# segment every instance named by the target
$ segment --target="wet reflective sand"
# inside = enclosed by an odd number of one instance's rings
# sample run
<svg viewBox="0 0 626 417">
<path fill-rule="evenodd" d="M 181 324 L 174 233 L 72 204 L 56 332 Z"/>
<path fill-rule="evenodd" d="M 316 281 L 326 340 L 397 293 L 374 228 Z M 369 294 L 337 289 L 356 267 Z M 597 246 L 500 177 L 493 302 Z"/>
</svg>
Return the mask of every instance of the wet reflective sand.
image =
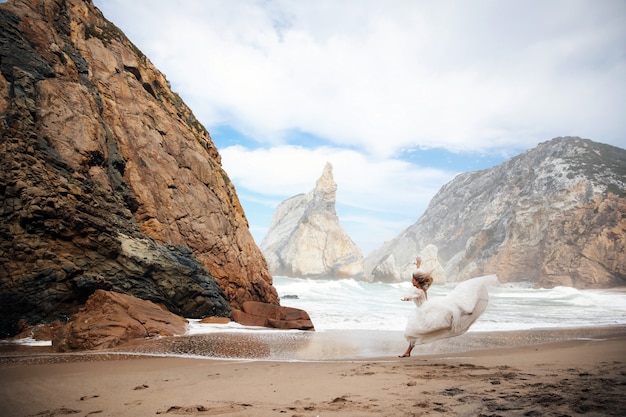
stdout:
<svg viewBox="0 0 626 417">
<path fill-rule="evenodd" d="M 213 333 L 135 341 L 124 346 L 104 351 L 56 354 L 50 347 L 33 347 L 5 344 L 0 344 L 0 365 L 15 362 L 26 362 L 31 363 L 54 362 L 95 361 L 142 356 L 166 356 L 217 359 L 264 360 L 281 361 L 310 361 L 341 360 L 395 357 L 404 351 L 406 344 L 401 332 L 393 331 L 339 330 L 316 332 L 282 331 L 277 330 L 261 330 L 257 331 L 221 331 Z M 508 348 L 579 339 L 600 339 L 609 334 L 626 334 L 626 327 L 608 328 L 609 327 L 589 328 L 532 330 L 509 332 L 470 332 L 460 336 L 414 347 L 413 356 L 439 355 L 495 348 Z"/>
</svg>

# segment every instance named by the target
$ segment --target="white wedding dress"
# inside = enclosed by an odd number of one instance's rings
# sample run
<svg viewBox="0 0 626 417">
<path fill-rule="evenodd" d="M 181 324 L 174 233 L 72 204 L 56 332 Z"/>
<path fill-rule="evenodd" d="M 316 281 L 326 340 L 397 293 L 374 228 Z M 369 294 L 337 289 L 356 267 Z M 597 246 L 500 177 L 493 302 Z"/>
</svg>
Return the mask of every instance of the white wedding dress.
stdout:
<svg viewBox="0 0 626 417">
<path fill-rule="evenodd" d="M 416 303 L 416 308 L 409 316 L 404 334 L 405 338 L 413 345 L 428 343 L 441 339 L 460 335 L 466 332 L 475 320 L 483 313 L 487 306 L 489 297 L 487 287 L 498 284 L 497 275 L 490 275 L 471 279 L 461 282 L 446 296 L 425 300 L 423 291 L 413 287 L 413 294 L 408 296 Z"/>
</svg>

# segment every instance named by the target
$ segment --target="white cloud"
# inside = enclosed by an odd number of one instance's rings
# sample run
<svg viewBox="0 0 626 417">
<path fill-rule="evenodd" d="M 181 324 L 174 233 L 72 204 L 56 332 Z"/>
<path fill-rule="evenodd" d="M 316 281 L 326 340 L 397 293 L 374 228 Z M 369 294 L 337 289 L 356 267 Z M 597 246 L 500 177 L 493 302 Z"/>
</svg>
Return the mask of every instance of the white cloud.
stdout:
<svg viewBox="0 0 626 417">
<path fill-rule="evenodd" d="M 355 146 L 373 154 L 391 156 L 405 146 L 444 147 L 453 150 L 490 150 L 495 144 L 526 148 L 554 136 L 571 133 L 623 146 L 624 119 L 619 111 L 626 103 L 624 42 L 626 6 L 620 1 L 431 2 L 409 1 L 327 1 L 305 2 L 290 1 L 248 2 L 216 1 L 132 1 L 110 0 L 98 3 L 161 68 L 207 126 L 230 123 L 262 142 L 280 143 L 291 129 L 309 132 L 335 144 Z"/>
<path fill-rule="evenodd" d="M 393 159 L 378 160 L 370 158 L 359 152 L 337 148 L 322 147 L 314 149 L 292 146 L 278 146 L 267 149 L 250 150 L 240 146 L 232 146 L 221 150 L 224 169 L 238 186 L 251 190 L 263 190 L 264 194 L 273 197 L 287 198 L 299 193 L 305 193 L 313 189 L 317 180 L 321 175 L 326 161 L 333 165 L 334 180 L 338 183 L 338 202 L 344 205 L 374 211 L 390 211 L 389 207 L 397 206 L 399 211 L 404 211 L 406 206 L 412 206 L 411 213 L 415 215 L 415 207 L 425 208 L 428 201 L 446 180 L 450 180 L 455 173 L 415 165 L 404 161 Z"/>
</svg>

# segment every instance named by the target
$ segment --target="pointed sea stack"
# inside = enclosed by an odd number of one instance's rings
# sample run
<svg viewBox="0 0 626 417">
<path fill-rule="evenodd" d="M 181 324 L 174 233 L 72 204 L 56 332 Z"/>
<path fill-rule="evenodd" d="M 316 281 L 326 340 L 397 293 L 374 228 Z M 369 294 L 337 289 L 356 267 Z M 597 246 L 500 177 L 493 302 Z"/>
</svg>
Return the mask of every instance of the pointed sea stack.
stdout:
<svg viewBox="0 0 626 417">
<path fill-rule="evenodd" d="M 333 179 L 331 163 L 327 163 L 313 190 L 307 194 L 300 194 L 282 202 L 275 210 L 271 225 L 260 247 L 267 259 L 271 274 L 293 277 L 320 278 L 363 278 L 362 253 L 340 225 L 335 209 L 335 201 L 337 185 Z"/>
</svg>

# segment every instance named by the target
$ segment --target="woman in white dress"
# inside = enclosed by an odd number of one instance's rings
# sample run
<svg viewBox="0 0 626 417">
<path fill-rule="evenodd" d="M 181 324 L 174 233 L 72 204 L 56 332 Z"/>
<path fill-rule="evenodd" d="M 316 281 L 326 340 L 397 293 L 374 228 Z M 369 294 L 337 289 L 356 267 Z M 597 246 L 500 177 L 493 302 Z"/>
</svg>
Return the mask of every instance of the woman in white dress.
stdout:
<svg viewBox="0 0 626 417">
<path fill-rule="evenodd" d="M 424 272 L 421 267 L 421 258 L 417 256 L 415 263 L 417 270 L 412 276 L 412 286 L 407 295 L 400 300 L 405 301 L 413 301 L 418 309 L 419 309 L 422 304 L 427 301 L 427 290 L 433 282 L 432 276 Z M 407 338 L 409 341 L 409 345 L 406 351 L 399 357 L 409 357 L 415 343 L 411 343 L 411 340 Z M 406 330 L 405 332 L 405 338 L 406 336 Z M 407 328 L 408 330 L 408 323 Z"/>
<path fill-rule="evenodd" d="M 419 258 L 415 261 L 419 271 L 414 273 L 412 279 L 413 286 L 410 293 L 405 296 L 401 301 L 413 301 L 417 307 L 408 318 L 404 334 L 409 344 L 408 349 L 399 357 L 409 357 L 415 345 L 427 343 L 440 339 L 457 336 L 466 332 L 471 325 L 484 311 L 488 302 L 487 286 L 497 284 L 497 277 L 493 275 L 474 278 L 460 283 L 447 295 L 440 298 L 428 300 L 426 291 L 433 281 L 430 275 L 420 270 Z"/>
</svg>

